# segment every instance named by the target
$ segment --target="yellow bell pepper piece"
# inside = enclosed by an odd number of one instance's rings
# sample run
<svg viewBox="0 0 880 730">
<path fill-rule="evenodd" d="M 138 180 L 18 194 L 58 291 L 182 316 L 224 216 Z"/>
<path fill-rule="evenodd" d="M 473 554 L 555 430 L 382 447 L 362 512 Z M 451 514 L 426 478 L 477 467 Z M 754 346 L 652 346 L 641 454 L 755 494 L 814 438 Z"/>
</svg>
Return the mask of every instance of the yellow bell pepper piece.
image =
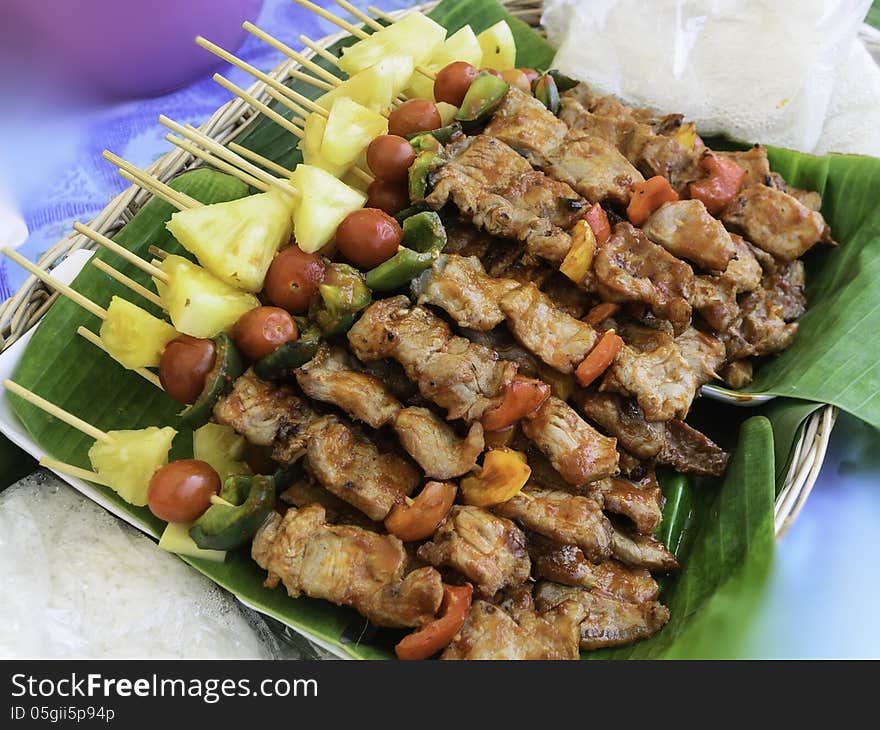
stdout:
<svg viewBox="0 0 880 730">
<path fill-rule="evenodd" d="M 577 222 L 572 230 L 572 244 L 568 253 L 560 266 L 560 272 L 578 285 L 582 282 L 591 268 L 596 248 L 596 241 L 595 236 L 587 221 L 582 219 Z"/>
<path fill-rule="evenodd" d="M 499 448 L 488 451 L 484 457 L 483 466 L 476 469 L 460 482 L 460 492 L 465 503 L 469 505 L 484 507 L 503 503 L 514 497 L 528 481 L 531 471 L 525 455 L 518 451 L 507 448 Z"/>
<path fill-rule="evenodd" d="M 696 141 L 696 128 L 694 122 L 682 123 L 672 136 L 677 141 L 686 149 L 693 149 Z"/>
</svg>

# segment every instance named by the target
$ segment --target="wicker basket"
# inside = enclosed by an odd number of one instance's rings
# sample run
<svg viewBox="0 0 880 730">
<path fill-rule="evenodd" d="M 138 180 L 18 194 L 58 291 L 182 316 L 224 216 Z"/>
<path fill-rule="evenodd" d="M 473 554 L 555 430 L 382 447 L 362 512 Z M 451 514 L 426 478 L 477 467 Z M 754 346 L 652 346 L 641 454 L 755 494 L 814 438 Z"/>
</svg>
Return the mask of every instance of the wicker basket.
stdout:
<svg viewBox="0 0 880 730">
<path fill-rule="evenodd" d="M 815 483 L 822 465 L 837 412 L 833 406 L 822 406 L 809 417 L 800 431 L 789 470 L 776 502 L 775 525 L 777 536 L 782 536 L 801 510 Z M 50 292 L 42 282 L 31 275 L 16 293 L 0 306 L 0 351 L 8 347 L 39 321 L 58 295 Z M 200 127 L 201 131 L 221 143 L 225 143 L 241 134 L 260 115 L 242 100 L 234 99 L 221 107 Z M 150 198 L 151 194 L 133 185 L 119 194 L 89 223 L 90 227 L 111 237 L 130 220 Z M 147 171 L 165 182 L 186 170 L 204 164 L 188 153 L 175 148 L 148 167 Z M 57 243 L 42 256 L 38 263 L 43 268 L 50 269 L 74 250 L 95 248 L 95 244 L 83 235 L 72 232 Z M 504 3 L 513 14 L 540 31 L 541 1 L 537 0 L 510 0 Z M 300 65 L 288 58 L 267 74 L 278 81 L 285 81 L 289 70 Z M 263 82 L 257 82 L 248 89 L 249 93 L 267 103 L 272 101 Z M 339 33 L 320 39 L 319 44 L 329 46 L 347 34 Z M 437 2 L 414 6 L 422 10 L 431 10 Z M 315 55 L 307 49 L 302 54 L 309 57 Z M 401 15 L 409 10 L 403 10 L 392 14 Z"/>
</svg>

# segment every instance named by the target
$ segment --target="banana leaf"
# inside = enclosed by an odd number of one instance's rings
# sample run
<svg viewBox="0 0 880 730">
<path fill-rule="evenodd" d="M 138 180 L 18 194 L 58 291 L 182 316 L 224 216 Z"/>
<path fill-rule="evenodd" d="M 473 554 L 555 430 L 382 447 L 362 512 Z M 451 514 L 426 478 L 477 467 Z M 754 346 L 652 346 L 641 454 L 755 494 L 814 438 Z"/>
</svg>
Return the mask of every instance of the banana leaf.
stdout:
<svg viewBox="0 0 880 730">
<path fill-rule="evenodd" d="M 789 454 L 799 418 L 748 419 L 736 439 L 744 411 L 704 402 L 703 428 L 735 453 L 724 484 L 693 480 L 669 473 L 659 475 L 667 502 L 659 534 L 675 551 L 683 566 L 679 574 L 664 581 L 662 596 L 672 610 L 672 621 L 657 637 L 634 647 L 603 654 L 611 657 L 711 656 L 711 646 L 687 640 L 691 631 L 698 633 L 700 615 L 711 615 L 727 594 L 756 596 L 772 552 L 774 462 Z M 772 162 L 793 184 L 821 190 L 827 197 L 826 211 L 841 247 L 818 252 L 810 264 L 810 313 L 793 350 L 759 370 L 758 387 L 800 398 L 835 402 L 876 424 L 879 402 L 864 404 L 870 376 L 853 388 L 851 360 L 864 364 L 868 357 L 845 357 L 847 347 L 855 348 L 855 325 L 865 332 L 877 308 L 870 307 L 870 251 L 879 244 L 878 213 L 870 208 L 880 185 L 879 161 L 845 157 L 816 158 L 773 149 Z M 191 454 L 191 434 L 177 420 L 178 406 L 133 373 L 126 371 L 74 333 L 78 324 L 97 330 L 97 321 L 69 301 L 59 300 L 43 319 L 22 357 L 15 380 L 102 429 L 171 425 L 179 429 L 172 456 L 176 458 Z M 224 565 L 190 560 L 193 566 L 258 609 L 361 658 L 389 657 L 400 632 L 373 629 L 353 611 L 306 598 L 288 599 L 282 587 L 272 591 L 262 588 L 263 575 L 244 550 L 231 554 Z M 518 66 L 548 67 L 554 53 L 545 41 L 491 0 L 445 0 L 430 15 L 452 31 L 469 22 L 478 31 L 507 17 L 518 43 Z M 89 439 L 19 400 L 13 399 L 14 409 L 37 443 L 58 459 L 88 468 Z M 150 243 L 176 253 L 184 253 L 163 227 L 173 209 L 161 201 L 151 201 L 114 239 L 145 258 Z M 264 118 L 246 129 L 237 141 L 290 168 L 300 160 L 295 138 Z M 180 176 L 172 185 L 207 204 L 248 194 L 244 185 L 215 171 L 205 169 Z M 113 294 L 132 296 L 93 266 L 86 266 L 72 286 L 105 306 Z M 107 491 L 119 512 L 156 537 L 165 526 L 145 509 L 129 506 Z M 145 274 L 101 250 L 96 255 L 149 287 Z M 838 364 L 812 362 L 819 352 L 833 356 Z M 860 347 L 871 350 L 871 337 L 857 336 Z M 315 97 L 314 89 L 294 84 L 300 92 Z M 848 338 L 836 336 L 841 329 L 851 332 Z"/>
</svg>

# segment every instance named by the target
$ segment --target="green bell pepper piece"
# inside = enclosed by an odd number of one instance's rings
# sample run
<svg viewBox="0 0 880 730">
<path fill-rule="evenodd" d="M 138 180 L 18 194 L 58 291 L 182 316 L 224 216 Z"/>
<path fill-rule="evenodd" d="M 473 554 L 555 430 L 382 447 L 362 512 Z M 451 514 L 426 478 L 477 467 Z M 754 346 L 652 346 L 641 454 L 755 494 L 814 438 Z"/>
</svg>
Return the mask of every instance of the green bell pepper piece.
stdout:
<svg viewBox="0 0 880 730">
<path fill-rule="evenodd" d="M 453 122 L 450 124 L 441 128 L 427 132 L 421 132 L 410 135 L 407 138 L 418 152 L 428 150 L 441 151 L 442 145 L 448 144 L 463 133 L 462 126 L 459 122 Z"/>
<path fill-rule="evenodd" d="M 428 206 L 423 203 L 418 203 L 407 208 L 399 212 L 393 216 L 401 225 L 408 218 L 420 212 L 429 210 Z"/>
<path fill-rule="evenodd" d="M 553 76 L 548 73 L 536 79 L 533 86 L 535 97 L 545 105 L 554 115 L 558 113 L 560 106 L 560 100 L 559 91 Z"/>
<path fill-rule="evenodd" d="M 204 388 L 195 403 L 188 406 L 180 413 L 180 417 L 184 423 L 193 428 L 199 427 L 209 420 L 214 406 L 221 396 L 229 389 L 236 378 L 245 370 L 239 353 L 230 337 L 224 333 L 220 333 L 214 340 L 216 351 L 214 366 L 206 376 Z"/>
<path fill-rule="evenodd" d="M 564 74 L 556 69 L 551 69 L 546 72 L 553 79 L 560 94 L 573 88 L 578 85 L 578 81 Z"/>
<path fill-rule="evenodd" d="M 285 343 L 271 353 L 256 361 L 253 366 L 254 371 L 257 376 L 265 380 L 282 380 L 291 378 L 295 370 L 313 358 L 317 352 L 321 339 L 320 329 L 315 324 L 310 324 L 300 335 L 297 340 Z"/>
<path fill-rule="evenodd" d="M 221 489 L 220 497 L 233 505 L 214 504 L 194 522 L 189 532 L 191 538 L 201 549 L 232 550 L 244 544 L 253 537 L 275 506 L 275 481 L 272 476 L 256 475 L 234 475 L 227 478 Z"/>
<path fill-rule="evenodd" d="M 503 80 L 486 71 L 481 71 L 473 80 L 455 117 L 458 122 L 473 123 L 481 121 L 490 115 L 497 108 L 509 89 L 509 85 Z"/>
<path fill-rule="evenodd" d="M 324 281 L 319 287 L 319 296 L 314 300 L 310 309 L 310 317 L 316 324 L 324 337 L 332 337 L 343 333 L 349 329 L 354 322 L 358 313 L 369 305 L 371 301 L 370 289 L 366 283 L 363 274 L 349 265 L 338 263 L 331 263 L 326 267 Z"/>
<path fill-rule="evenodd" d="M 434 151 L 426 150 L 418 154 L 416 159 L 410 167 L 408 173 L 409 194 L 411 202 L 416 203 L 424 201 L 430 186 L 430 175 L 446 161 L 442 155 Z"/>
<path fill-rule="evenodd" d="M 402 244 L 406 247 L 422 253 L 432 251 L 441 251 L 447 243 L 447 237 L 445 229 L 439 215 L 432 211 L 425 211 L 413 215 L 404 221 L 402 227 L 403 233 Z"/>
<path fill-rule="evenodd" d="M 424 270 L 431 266 L 438 255 L 439 250 L 431 250 L 424 252 L 418 252 L 409 248 L 401 247 L 393 257 L 366 273 L 366 284 L 373 290 L 383 292 L 396 290 L 404 286 Z"/>
</svg>

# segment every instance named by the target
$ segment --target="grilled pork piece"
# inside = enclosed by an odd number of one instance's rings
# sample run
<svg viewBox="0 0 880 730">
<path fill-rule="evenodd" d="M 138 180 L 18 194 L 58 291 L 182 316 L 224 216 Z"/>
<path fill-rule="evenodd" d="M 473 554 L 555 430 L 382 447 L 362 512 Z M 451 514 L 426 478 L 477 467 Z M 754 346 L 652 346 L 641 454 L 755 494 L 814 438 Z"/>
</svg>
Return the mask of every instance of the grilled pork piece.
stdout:
<svg viewBox="0 0 880 730">
<path fill-rule="evenodd" d="M 402 502 L 416 487 L 420 480 L 419 471 L 399 455 L 381 453 L 369 439 L 337 419 L 330 417 L 310 438 L 308 444 L 308 463 L 314 478 L 329 491 L 360 510 L 374 521 L 382 521 L 397 503 Z"/>
<path fill-rule="evenodd" d="M 635 325 L 627 325 L 619 331 L 627 346 L 622 347 L 616 359 L 607 369 L 600 388 L 601 392 L 612 391 L 625 396 L 635 397 L 648 421 L 664 421 L 674 418 L 684 418 L 701 383 L 697 375 L 690 366 L 673 338 L 664 332 Z"/>
<path fill-rule="evenodd" d="M 579 410 L 618 440 L 621 445 L 639 459 L 652 459 L 660 453 L 665 440 L 665 425 L 661 422 L 646 422 L 642 409 L 635 402 L 612 393 L 584 391 L 577 395 L 574 401 Z"/>
<path fill-rule="evenodd" d="M 579 588 L 565 586 L 543 581 L 536 588 L 535 601 L 540 610 L 547 611 L 576 601 L 586 614 L 580 625 L 580 648 L 587 650 L 626 645 L 650 637 L 662 628 L 669 619 L 669 612 L 666 607 L 655 601 L 636 604 L 618 600 Z"/>
<path fill-rule="evenodd" d="M 518 342 L 548 365 L 564 373 L 572 373 L 594 346 L 597 339 L 596 331 L 589 325 L 556 308 L 548 296 L 543 293 L 531 282 L 508 291 L 500 301 L 500 307 L 506 316 L 508 325 Z"/>
<path fill-rule="evenodd" d="M 610 557 L 611 526 L 598 503 L 591 499 L 566 492 L 543 489 L 535 486 L 527 486 L 522 493 L 492 509 L 495 513 L 515 520 L 526 528 L 559 542 L 577 545 L 591 561 L 598 563 Z"/>
<path fill-rule="evenodd" d="M 474 602 L 461 629 L 441 656 L 442 660 L 574 660 L 578 658 L 579 625 L 586 614 L 578 601 L 562 601 L 545 612 L 537 613 L 529 597 L 527 605 L 522 599 L 514 605 L 497 606 L 482 600 Z"/>
<path fill-rule="evenodd" d="M 706 323 L 717 332 L 722 332 L 731 326 L 740 313 L 734 283 L 722 277 L 714 276 L 699 275 L 695 277 L 691 303 L 694 310 L 698 312 Z"/>
<path fill-rule="evenodd" d="M 354 608 L 376 625 L 401 628 L 422 626 L 433 619 L 440 605 L 443 590 L 440 574 L 432 567 L 423 567 L 404 576 L 408 558 L 402 542 L 392 535 L 381 535 L 358 527 L 326 524 L 324 507 L 315 504 L 299 509 L 289 508 L 283 518 L 274 512 L 255 535 L 251 550 L 252 558 L 269 573 L 265 585 L 272 589 L 281 581 L 290 596 L 295 598 L 303 594 Z"/>
<path fill-rule="evenodd" d="M 420 559 L 437 567 L 445 566 L 456 570 L 474 583 L 477 594 L 489 598 L 503 588 L 521 584 L 529 577 L 530 563 L 526 547 L 526 537 L 514 523 L 477 507 L 455 505 L 452 509 L 447 519 L 430 540 L 419 547 L 418 555 Z"/>
<path fill-rule="evenodd" d="M 411 407 L 400 410 L 394 422 L 394 428 L 403 447 L 410 454 L 423 470 L 427 477 L 435 479 L 448 479 L 466 474 L 476 466 L 476 460 L 484 449 L 483 429 L 478 421 L 471 424 L 468 434 L 463 440 L 455 432 L 452 427 L 431 411 L 420 407 Z"/>
<path fill-rule="evenodd" d="M 586 588 L 627 602 L 638 603 L 656 600 L 659 594 L 659 586 L 647 570 L 629 567 L 613 559 L 597 564 L 587 559 L 582 550 L 578 546 L 555 542 L 537 534 L 529 534 L 528 547 L 535 576 L 561 584 Z"/>
<path fill-rule="evenodd" d="M 630 534 L 614 527 L 612 534 L 612 553 L 615 558 L 628 565 L 638 568 L 643 568 L 653 572 L 668 572 L 679 567 L 676 558 L 659 540 L 649 535 Z"/>
<path fill-rule="evenodd" d="M 642 227 L 643 232 L 653 241 L 659 244 L 676 257 L 689 260 L 704 270 L 724 271 L 736 253 L 731 237 L 720 222 L 711 216 L 700 200 L 680 200 L 665 203 L 652 214 Z"/>
<path fill-rule="evenodd" d="M 633 184 L 645 180 L 642 176 L 615 147 L 604 140 L 571 129 L 544 106 L 538 99 L 515 88 L 510 88 L 483 134 L 500 139 L 527 159 L 531 165 L 540 169 L 553 178 L 569 185 L 592 202 L 607 200 L 621 206 L 628 205 Z"/>
<path fill-rule="evenodd" d="M 742 184 L 742 188 L 760 184 L 767 185 L 771 177 L 771 172 L 765 148 L 757 144 L 745 151 L 714 152 L 719 157 L 730 159 L 747 172 Z"/>
<path fill-rule="evenodd" d="M 717 338 L 702 332 L 692 327 L 690 327 L 675 338 L 675 343 L 691 370 L 695 375 L 698 388 L 716 377 L 716 371 L 725 362 L 725 349 L 723 343 Z"/>
<path fill-rule="evenodd" d="M 723 474 L 730 456 L 707 437 L 681 420 L 674 419 L 665 423 L 665 442 L 657 460 L 661 462 L 673 466 L 676 470 L 706 476 L 719 476 Z"/>
<path fill-rule="evenodd" d="M 803 315 L 806 309 L 805 284 L 805 271 L 803 261 L 797 260 L 790 263 L 778 266 L 775 272 L 764 277 L 762 284 L 765 290 L 772 293 L 772 298 L 781 308 L 781 316 L 787 323 L 798 319 Z"/>
<path fill-rule="evenodd" d="M 616 478 L 601 480 L 590 485 L 589 495 L 608 512 L 625 516 L 632 521 L 635 531 L 641 534 L 652 534 L 659 525 L 662 518 L 663 495 L 652 472 L 650 478 L 638 483 L 626 479 Z"/>
<path fill-rule="evenodd" d="M 583 420 L 565 401 L 551 396 L 543 405 L 520 422 L 523 433 L 546 455 L 553 467 L 569 485 L 576 487 L 613 475 L 617 470 L 616 440 L 602 435 Z"/>
<path fill-rule="evenodd" d="M 322 344 L 314 358 L 296 371 L 296 377 L 302 391 L 311 398 L 336 405 L 356 420 L 362 421 L 373 428 L 379 428 L 392 420 L 401 408 L 400 404 L 387 390 L 381 381 L 374 376 L 356 371 L 349 355 L 342 347 Z"/>
<path fill-rule="evenodd" d="M 593 276 L 587 279 L 588 288 L 595 290 L 605 301 L 620 303 L 641 302 L 647 305 L 656 316 L 670 321 L 677 332 L 683 331 L 690 322 L 691 308 L 689 302 L 693 286 L 693 271 L 689 266 L 650 240 L 638 229 L 627 223 L 621 223 L 615 226 L 611 238 L 598 248 L 593 265 Z"/>
<path fill-rule="evenodd" d="M 292 463 L 305 454 L 307 442 L 313 430 L 321 427 L 326 420 L 315 412 L 307 402 L 297 396 L 291 388 L 261 380 L 249 369 L 234 382 L 232 390 L 215 404 L 213 414 L 218 423 L 230 426 L 254 445 L 273 447 L 272 458 L 282 463 Z"/>
<path fill-rule="evenodd" d="M 602 429 L 616 437 L 621 445 L 635 456 L 644 459 L 653 459 L 661 463 L 672 465 L 679 471 L 709 476 L 719 476 L 724 473 L 729 456 L 706 436 L 676 418 L 665 422 L 646 422 L 639 406 L 634 402 L 609 393 L 584 392 L 576 397 L 576 406 L 588 417 L 600 425 Z"/>
<path fill-rule="evenodd" d="M 505 293 L 519 286 L 515 280 L 499 279 L 488 276 L 479 259 L 475 256 L 465 257 L 447 254 L 439 257 L 430 268 L 412 282 L 411 289 L 418 305 L 428 304 L 438 307 L 451 316 L 458 326 L 479 331 L 489 331 L 504 320 L 504 314 L 498 303 Z"/>
<path fill-rule="evenodd" d="M 447 150 L 450 160 L 434 176 L 434 188 L 425 201 L 431 207 L 438 210 L 450 201 L 479 228 L 492 235 L 525 242 L 529 259 L 545 259 L 554 263 L 562 262 L 572 242 L 565 229 L 574 224 L 585 202 L 571 187 L 547 177 L 542 173 L 533 169 L 529 163 L 501 141 L 485 135 L 478 135 L 450 145 Z"/>
<path fill-rule="evenodd" d="M 571 128 L 602 139 L 616 147 L 629 162 L 646 178 L 658 175 L 665 176 L 680 194 L 684 192 L 688 183 L 701 177 L 702 173 L 699 167 L 699 152 L 686 148 L 673 137 L 657 133 L 658 129 L 668 129 L 669 125 L 652 118 L 654 114 L 646 110 L 633 110 L 612 97 L 598 97 L 577 87 L 562 95 L 559 118 Z"/>
<path fill-rule="evenodd" d="M 740 304 L 740 315 L 728 329 L 718 334 L 719 339 L 725 344 L 728 359 L 738 359 L 754 355 L 766 355 L 781 351 L 788 347 L 795 336 L 798 326 L 796 322 L 787 322 L 785 318 L 786 306 L 791 304 L 789 293 L 784 290 L 770 290 L 760 287 L 742 297 Z"/>
<path fill-rule="evenodd" d="M 752 185 L 742 189 L 721 213 L 720 217 L 725 226 L 741 234 L 762 249 L 781 261 L 790 262 L 800 257 L 815 244 L 832 242 L 830 229 L 820 213 L 808 208 L 790 194 L 764 185 Z"/>
<path fill-rule="evenodd" d="M 390 357 L 398 361 L 412 380 L 416 382 L 422 395 L 447 410 L 449 419 L 463 418 L 469 422 L 479 419 L 485 412 L 500 403 L 504 388 L 516 373 L 516 365 L 501 359 L 493 350 L 452 335 L 448 325 L 424 307 L 413 306 L 405 295 L 376 301 L 366 309 L 358 322 L 349 330 L 348 340 L 356 356 L 364 362 Z"/>
</svg>

